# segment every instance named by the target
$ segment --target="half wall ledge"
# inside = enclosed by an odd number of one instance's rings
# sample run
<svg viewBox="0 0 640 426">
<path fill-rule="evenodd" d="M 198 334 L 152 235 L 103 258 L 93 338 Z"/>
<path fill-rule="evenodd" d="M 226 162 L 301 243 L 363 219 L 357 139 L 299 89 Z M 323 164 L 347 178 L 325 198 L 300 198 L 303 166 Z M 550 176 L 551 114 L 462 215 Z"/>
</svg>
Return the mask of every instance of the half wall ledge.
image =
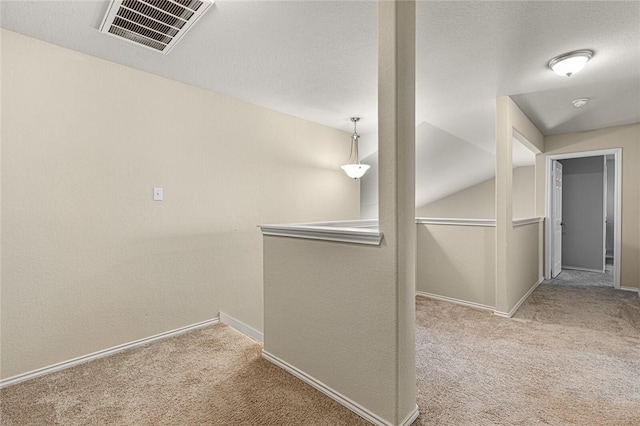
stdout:
<svg viewBox="0 0 640 426">
<path fill-rule="evenodd" d="M 378 220 L 354 220 L 350 221 L 323 222 L 271 225 L 258 225 L 263 235 L 329 241 L 380 246 L 384 234 L 378 230 Z"/>
</svg>

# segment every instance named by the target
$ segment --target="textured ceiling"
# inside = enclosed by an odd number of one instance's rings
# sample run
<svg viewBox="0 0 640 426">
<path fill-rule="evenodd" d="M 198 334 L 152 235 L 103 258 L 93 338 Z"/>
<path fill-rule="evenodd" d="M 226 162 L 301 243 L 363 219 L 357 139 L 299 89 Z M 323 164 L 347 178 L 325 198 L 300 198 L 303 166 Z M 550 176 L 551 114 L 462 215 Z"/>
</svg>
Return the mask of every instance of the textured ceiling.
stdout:
<svg viewBox="0 0 640 426">
<path fill-rule="evenodd" d="M 418 3 L 417 42 L 417 123 L 426 122 L 490 152 L 494 147 L 495 97 L 512 94 L 516 102 L 545 134 L 575 131 L 640 121 L 640 2 L 542 1 L 476 2 L 432 1 Z M 363 116 L 359 129 L 362 134 L 376 129 L 376 3 L 369 1 L 218 1 L 167 57 L 101 34 L 97 30 L 107 7 L 106 1 L 1 1 L 1 27 L 109 60 L 221 93 L 327 125 L 351 131 L 349 116 Z M 567 79 L 554 74 L 545 66 L 552 56 L 582 48 L 594 49 L 596 55 L 582 72 Z M 570 104 L 572 98 L 593 97 L 593 102 L 578 111 Z"/>
<path fill-rule="evenodd" d="M 493 174 L 495 130 L 495 103 L 498 96 L 509 95 L 545 135 L 587 130 L 640 121 L 640 1 L 496 1 L 419 1 L 417 5 L 416 110 L 417 147 L 416 199 L 419 206 L 489 178 Z M 352 132 L 351 116 L 363 117 L 357 128 L 362 135 L 361 153 L 374 159 L 377 146 L 377 58 L 376 3 L 372 1 L 218 1 L 167 56 L 101 34 L 98 30 L 109 1 L 1 1 L 0 21 L 3 28 L 108 60 L 220 93 L 326 125 Z M 551 57 L 578 49 L 591 49 L 596 53 L 583 71 L 569 78 L 559 77 L 546 67 Z M 570 100 L 584 97 L 593 99 L 586 107 L 575 109 Z M 523 150 L 515 159 L 518 163 L 530 164 L 529 154 Z M 363 189 L 374 176 L 363 180 Z"/>
</svg>

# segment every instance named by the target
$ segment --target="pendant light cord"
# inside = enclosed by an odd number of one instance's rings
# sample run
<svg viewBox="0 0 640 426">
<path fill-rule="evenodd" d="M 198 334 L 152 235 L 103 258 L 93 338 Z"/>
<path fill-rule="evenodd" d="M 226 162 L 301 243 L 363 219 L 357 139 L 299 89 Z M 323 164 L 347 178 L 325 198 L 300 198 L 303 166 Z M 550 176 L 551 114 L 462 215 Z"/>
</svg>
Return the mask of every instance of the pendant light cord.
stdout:
<svg viewBox="0 0 640 426">
<path fill-rule="evenodd" d="M 357 133 L 357 128 L 356 130 L 358 118 L 352 118 L 351 120 L 353 121 L 354 125 L 354 131 L 352 136 L 351 137 L 351 149 L 350 154 L 348 159 L 348 163 L 351 164 L 350 161 L 354 154 L 355 154 L 355 162 L 352 164 L 360 164 L 359 157 L 358 146 L 358 142 L 359 136 Z"/>
</svg>

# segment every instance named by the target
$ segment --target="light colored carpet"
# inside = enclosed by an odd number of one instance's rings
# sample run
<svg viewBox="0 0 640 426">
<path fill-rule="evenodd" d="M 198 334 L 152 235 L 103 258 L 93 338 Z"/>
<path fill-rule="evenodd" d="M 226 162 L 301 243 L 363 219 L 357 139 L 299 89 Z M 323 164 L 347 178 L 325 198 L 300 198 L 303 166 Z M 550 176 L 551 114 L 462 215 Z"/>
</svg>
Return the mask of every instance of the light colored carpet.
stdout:
<svg viewBox="0 0 640 426">
<path fill-rule="evenodd" d="M 609 289 L 546 285 L 542 284 L 512 319 L 501 318 L 488 312 L 418 297 L 417 306 L 416 354 L 418 378 L 418 404 L 421 412 L 420 425 L 640 425 L 640 300 L 636 294 Z"/>
<path fill-rule="evenodd" d="M 369 425 L 366 421 L 319 392 L 261 358 L 262 346 L 225 325 L 218 325 L 158 342 L 9 387 L 0 391 L 0 412 L 2 425 L 236 425 Z"/>
<path fill-rule="evenodd" d="M 505 319 L 487 312 L 417 297 L 416 357 L 418 381 L 418 403 L 421 414 L 415 425 L 615 425 L 640 426 L 640 300 L 632 293 L 600 288 L 541 285 L 521 308 L 514 319 Z M 366 425 L 364 420 L 287 373 L 260 358 L 261 346 L 227 326 L 219 325 L 169 339 L 6 388 L 0 391 L 1 425 L 201 425 Z"/>
<path fill-rule="evenodd" d="M 577 270 L 563 269 L 557 277 L 546 281 L 548 284 L 569 285 L 573 286 L 577 285 L 582 286 L 609 287 L 614 287 L 612 265 L 606 265 L 605 269 L 605 273 L 592 272 Z"/>
</svg>

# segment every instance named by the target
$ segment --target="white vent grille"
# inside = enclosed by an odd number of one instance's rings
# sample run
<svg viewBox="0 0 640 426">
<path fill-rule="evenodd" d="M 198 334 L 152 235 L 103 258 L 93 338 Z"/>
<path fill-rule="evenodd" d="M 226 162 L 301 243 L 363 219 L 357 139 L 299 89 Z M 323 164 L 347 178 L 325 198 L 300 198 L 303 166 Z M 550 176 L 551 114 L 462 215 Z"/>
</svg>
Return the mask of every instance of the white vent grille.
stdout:
<svg viewBox="0 0 640 426">
<path fill-rule="evenodd" d="M 136 44 L 167 54 L 180 39 L 213 3 L 213 0 L 112 0 L 99 31 Z"/>
</svg>

